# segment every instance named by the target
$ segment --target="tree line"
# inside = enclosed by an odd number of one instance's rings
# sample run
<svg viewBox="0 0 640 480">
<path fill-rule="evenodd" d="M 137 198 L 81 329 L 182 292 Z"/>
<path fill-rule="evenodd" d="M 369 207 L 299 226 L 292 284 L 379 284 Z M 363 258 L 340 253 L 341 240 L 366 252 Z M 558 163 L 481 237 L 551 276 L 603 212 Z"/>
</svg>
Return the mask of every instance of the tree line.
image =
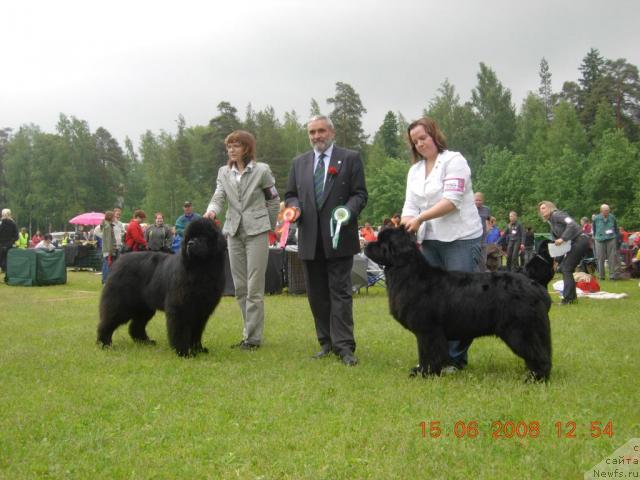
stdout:
<svg viewBox="0 0 640 480">
<path fill-rule="evenodd" d="M 560 92 L 552 91 L 550 67 L 544 58 L 540 61 L 538 90 L 527 95 L 519 109 L 514 106 L 510 93 L 490 67 L 480 62 L 476 85 L 467 102 L 462 103 L 455 87 L 446 78 L 424 109 L 424 114 L 436 119 L 447 137 L 450 149 L 462 152 L 472 168 L 474 190 L 484 192 L 486 201 L 501 225 L 506 223 L 509 211 L 516 210 L 526 224 L 538 229 L 545 229 L 535 211 L 539 200 L 550 200 L 577 218 L 597 212 L 600 203 L 609 203 L 622 226 L 640 228 L 640 81 L 637 67 L 622 59 L 604 59 L 596 48 L 589 50 L 579 67 L 580 79 L 564 82 Z M 291 110 L 279 118 L 272 106 L 256 112 L 249 103 L 243 115 L 231 103 L 223 101 L 207 125 L 187 126 L 184 117 L 178 116 L 174 132 L 144 133 L 136 150 L 128 137 L 121 146 L 103 126 L 92 132 L 85 120 L 61 114 L 54 133 L 43 132 L 36 124 L 0 129 L 0 205 L 11 208 L 20 226 L 50 230 L 68 229 L 67 220 L 82 211 L 104 211 L 117 205 L 123 207 L 126 220 L 135 208 L 163 212 L 168 222 L 175 221 L 185 200 L 192 200 L 197 211 L 205 209 L 214 188 L 218 168 L 226 163 L 225 136 L 240 127 L 256 135 L 258 159 L 271 165 L 280 192 L 285 189 L 291 159 L 310 148 L 305 128 L 306 118 Z M 376 224 L 402 209 L 407 172 L 410 164 L 406 135 L 407 121 L 400 112 L 388 111 L 373 138 L 366 136 L 361 123 L 366 110 L 353 86 L 337 81 L 334 96 L 326 99 L 327 111 L 323 111 L 317 101 L 311 98 L 309 115 L 328 114 L 336 128 L 336 144 L 362 152 L 370 200 L 360 219 Z"/>
</svg>

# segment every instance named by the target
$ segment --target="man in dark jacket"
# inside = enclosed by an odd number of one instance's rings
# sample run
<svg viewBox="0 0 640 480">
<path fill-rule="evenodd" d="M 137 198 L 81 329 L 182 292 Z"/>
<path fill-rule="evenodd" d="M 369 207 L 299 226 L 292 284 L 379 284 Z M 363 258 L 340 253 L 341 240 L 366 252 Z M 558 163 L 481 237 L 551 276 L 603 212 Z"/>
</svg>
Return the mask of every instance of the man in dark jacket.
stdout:
<svg viewBox="0 0 640 480">
<path fill-rule="evenodd" d="M 336 130 L 327 116 L 317 116 L 310 119 L 306 127 L 313 150 L 294 159 L 290 172 L 285 197 L 286 206 L 295 208 L 294 221 L 298 221 L 298 253 L 303 265 L 309 302 L 315 323 L 317 336 L 321 349 L 314 358 L 320 358 L 335 352 L 345 365 L 352 366 L 357 364 L 353 331 L 351 271 L 353 264 L 353 256 L 360 251 L 358 228 L 358 216 L 366 204 L 368 198 L 362 161 L 359 153 L 333 145 Z M 345 208 L 341 212 L 349 216 L 348 221 L 338 224 L 334 214 L 339 206 Z"/>
</svg>

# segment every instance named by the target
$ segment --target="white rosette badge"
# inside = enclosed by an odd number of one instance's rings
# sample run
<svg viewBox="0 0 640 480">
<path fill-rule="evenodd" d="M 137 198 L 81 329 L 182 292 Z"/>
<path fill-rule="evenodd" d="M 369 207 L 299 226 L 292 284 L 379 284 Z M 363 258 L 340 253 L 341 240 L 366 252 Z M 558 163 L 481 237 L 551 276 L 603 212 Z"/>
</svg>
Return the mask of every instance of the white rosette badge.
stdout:
<svg viewBox="0 0 640 480">
<path fill-rule="evenodd" d="M 334 250 L 336 250 L 339 242 L 340 232 L 342 225 L 346 225 L 349 221 L 351 216 L 350 212 L 347 208 L 343 206 L 339 206 L 334 209 L 331 215 L 330 222 L 330 233 L 332 240 L 332 246 Z"/>
</svg>

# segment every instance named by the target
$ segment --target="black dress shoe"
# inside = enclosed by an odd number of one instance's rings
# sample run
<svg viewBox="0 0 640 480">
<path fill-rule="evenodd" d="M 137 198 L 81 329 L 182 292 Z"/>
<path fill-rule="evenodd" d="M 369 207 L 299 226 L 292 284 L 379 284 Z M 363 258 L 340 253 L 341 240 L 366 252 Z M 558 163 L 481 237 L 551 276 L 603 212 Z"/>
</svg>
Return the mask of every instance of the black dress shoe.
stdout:
<svg viewBox="0 0 640 480">
<path fill-rule="evenodd" d="M 340 357 L 343 364 L 347 366 L 354 366 L 358 364 L 358 360 L 357 359 L 353 353 L 349 352 L 349 353 L 342 354 Z"/>
<path fill-rule="evenodd" d="M 325 357 L 331 354 L 332 353 L 332 349 L 331 345 L 326 344 L 328 345 L 325 345 L 321 346 L 321 350 L 316 353 L 311 357 L 314 359 L 320 359 Z"/>
</svg>

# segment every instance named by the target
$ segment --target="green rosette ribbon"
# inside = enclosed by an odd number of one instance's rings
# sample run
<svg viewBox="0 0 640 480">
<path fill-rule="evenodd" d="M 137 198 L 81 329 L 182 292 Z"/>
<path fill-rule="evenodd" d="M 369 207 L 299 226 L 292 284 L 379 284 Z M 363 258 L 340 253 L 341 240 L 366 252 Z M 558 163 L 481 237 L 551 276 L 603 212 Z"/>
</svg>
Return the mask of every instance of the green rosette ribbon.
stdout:
<svg viewBox="0 0 640 480">
<path fill-rule="evenodd" d="M 341 226 L 348 224 L 351 216 L 350 212 L 347 208 L 343 206 L 339 206 L 334 209 L 331 215 L 330 222 L 330 233 L 332 240 L 332 246 L 335 251 L 338 246 Z"/>
</svg>

